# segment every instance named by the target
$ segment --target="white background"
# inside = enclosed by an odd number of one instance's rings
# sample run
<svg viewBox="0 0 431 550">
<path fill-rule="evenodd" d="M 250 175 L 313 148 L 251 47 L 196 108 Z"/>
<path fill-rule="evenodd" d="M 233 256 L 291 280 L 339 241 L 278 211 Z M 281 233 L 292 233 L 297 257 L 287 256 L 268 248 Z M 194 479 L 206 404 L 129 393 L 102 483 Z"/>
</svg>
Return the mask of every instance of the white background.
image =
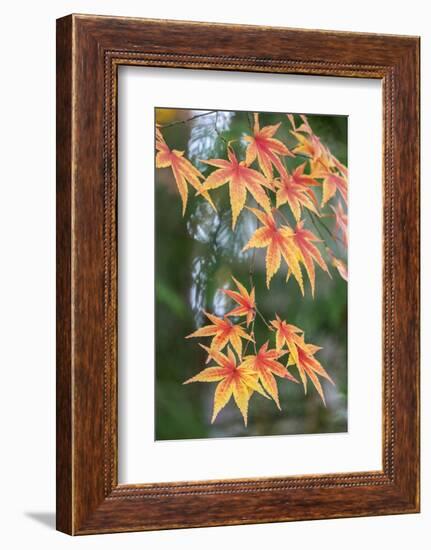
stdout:
<svg viewBox="0 0 431 550">
<path fill-rule="evenodd" d="M 193 549 L 241 546 L 256 549 L 272 544 L 283 547 L 354 549 L 386 547 L 397 549 L 428 547 L 431 516 L 430 438 L 431 400 L 426 390 L 422 410 L 423 440 L 422 515 L 368 518 L 148 533 L 97 536 L 73 539 L 53 531 L 54 495 L 54 401 L 55 363 L 54 342 L 55 158 L 55 18 L 71 12 L 98 13 L 139 16 L 376 32 L 422 35 L 422 88 L 423 152 L 431 151 L 431 72 L 431 34 L 426 2 L 415 0 L 404 2 L 364 0 L 356 3 L 334 0 L 310 0 L 303 4 L 266 0 L 264 4 L 230 0 L 167 2 L 141 2 L 129 0 L 27 2 L 17 1 L 3 5 L 1 38 L 2 44 L 2 73 L 0 125 L 2 135 L 0 219 L 2 262 L 0 293 L 2 383 L 0 400 L 1 446 L 1 542 L 3 547 L 56 549 L 69 548 L 176 548 Z M 425 344 L 431 329 L 430 279 L 431 218 L 427 213 L 431 207 L 431 172 L 427 156 L 423 154 L 422 237 L 424 256 L 422 264 L 423 296 L 422 324 Z M 422 387 L 431 387 L 429 346 L 423 345 Z"/>
<path fill-rule="evenodd" d="M 136 67 L 121 67 L 119 75 L 119 395 L 119 480 L 123 483 L 196 480 L 376 470 L 382 469 L 381 371 L 382 189 L 382 92 L 380 80 L 370 80 L 215 72 Z M 261 438 L 233 438 L 154 442 L 154 364 L 147 359 L 154 357 L 154 271 L 148 266 L 148 258 L 154 257 L 154 184 L 154 157 L 143 153 L 154 148 L 154 105 L 168 105 L 172 107 L 197 106 L 203 108 L 261 111 L 266 110 L 329 114 L 348 114 L 349 187 L 348 384 L 348 433 L 282 436 Z M 363 342 L 367 342 L 367 361 L 363 360 Z M 363 204 L 367 209 L 367 225 L 363 224 Z M 367 395 L 367 407 L 363 406 L 363 395 Z M 360 293 L 367 288 L 367 301 Z M 143 205 L 149 205 L 143 217 Z"/>
</svg>

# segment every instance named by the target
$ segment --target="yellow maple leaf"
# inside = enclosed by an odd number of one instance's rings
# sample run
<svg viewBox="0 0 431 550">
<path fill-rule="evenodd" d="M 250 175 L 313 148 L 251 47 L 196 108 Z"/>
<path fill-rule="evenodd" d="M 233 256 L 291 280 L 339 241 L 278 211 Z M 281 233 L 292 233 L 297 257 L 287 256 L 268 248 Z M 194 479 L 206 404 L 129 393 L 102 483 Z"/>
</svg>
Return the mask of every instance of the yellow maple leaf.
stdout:
<svg viewBox="0 0 431 550">
<path fill-rule="evenodd" d="M 208 176 L 198 194 L 203 194 L 209 190 L 218 188 L 229 182 L 229 190 L 232 213 L 232 229 L 234 229 L 236 224 L 237 219 L 245 204 L 246 200 L 247 190 L 251 194 L 258 204 L 268 212 L 270 212 L 270 201 L 264 189 L 265 188 L 272 189 L 271 183 L 259 172 L 246 166 L 244 162 L 239 162 L 233 150 L 229 147 L 228 152 L 228 160 L 222 159 L 201 160 L 207 164 L 218 168 Z"/>
<path fill-rule="evenodd" d="M 247 327 L 251 323 L 255 316 L 255 309 L 256 305 L 255 300 L 255 288 L 253 287 L 249 293 L 244 285 L 243 285 L 233 277 L 232 278 L 238 289 L 238 291 L 234 291 L 229 289 L 222 289 L 222 292 L 227 295 L 238 304 L 236 307 L 226 314 L 226 316 L 246 316 Z"/>
<path fill-rule="evenodd" d="M 307 376 L 308 376 L 318 392 L 324 404 L 326 404 L 322 387 L 318 378 L 318 375 L 324 377 L 331 383 L 335 385 L 332 379 L 320 363 L 314 356 L 316 352 L 323 348 L 321 347 L 305 343 L 302 337 L 302 344 L 297 347 L 298 355 L 296 360 L 292 355 L 289 357 L 288 366 L 296 364 L 302 381 L 305 393 L 307 393 Z"/>
<path fill-rule="evenodd" d="M 258 382 L 258 377 L 257 373 L 248 367 L 242 364 L 237 367 L 235 355 L 229 347 L 227 355 L 209 348 L 202 346 L 208 353 L 211 359 L 213 359 L 217 366 L 208 367 L 193 377 L 185 381 L 184 384 L 195 382 L 218 382 L 214 396 L 214 402 L 212 418 L 211 422 L 214 422 L 218 414 L 226 405 L 233 395 L 236 404 L 242 414 L 245 426 L 247 426 L 248 406 L 250 398 L 254 391 L 258 392 L 265 397 L 267 396 Z"/>
<path fill-rule="evenodd" d="M 203 326 L 185 338 L 206 337 L 213 337 L 210 348 L 213 352 L 223 350 L 225 346 L 230 342 L 240 358 L 242 354 L 242 338 L 253 342 L 253 339 L 240 325 L 234 324 L 228 319 L 223 319 L 209 313 L 204 312 L 207 317 L 213 324 Z"/>
<path fill-rule="evenodd" d="M 321 241 L 310 231 L 304 228 L 304 221 L 300 221 L 297 225 L 295 229 L 290 228 L 286 228 L 286 232 L 292 239 L 299 253 L 300 261 L 304 264 L 310 283 L 313 297 L 314 296 L 315 286 L 315 273 L 314 262 L 316 263 L 325 271 L 331 276 L 327 266 L 318 248 L 312 243 Z"/>
<path fill-rule="evenodd" d="M 297 222 L 300 220 L 301 212 L 301 207 L 305 207 L 313 212 L 317 215 L 319 214 L 316 208 L 316 199 L 309 185 L 319 185 L 314 178 L 308 175 L 304 174 L 305 162 L 299 166 L 290 174 L 286 171 L 279 179 L 274 181 L 277 188 L 276 197 L 276 206 L 278 208 L 287 202 Z"/>
<path fill-rule="evenodd" d="M 249 208 L 264 226 L 257 228 L 247 244 L 243 249 L 243 252 L 250 248 L 267 248 L 266 257 L 266 282 L 268 289 L 272 278 L 277 272 L 280 267 L 282 258 L 283 258 L 299 284 L 302 293 L 304 293 L 302 274 L 299 262 L 300 256 L 299 252 L 292 238 L 292 230 L 285 225 L 278 227 L 272 214 L 258 210 L 259 209 Z"/>
<path fill-rule="evenodd" d="M 243 361 L 241 366 L 249 368 L 258 375 L 259 380 L 266 391 L 273 399 L 280 410 L 279 398 L 277 384 L 274 374 L 281 378 L 285 378 L 293 382 L 299 383 L 285 367 L 277 360 L 287 352 L 275 349 L 268 349 L 268 341 L 266 341 L 255 355 L 251 355 L 244 357 Z"/>
<path fill-rule="evenodd" d="M 156 128 L 156 168 L 164 168 L 171 167 L 176 184 L 182 200 L 182 214 L 184 215 L 186 209 L 188 198 L 188 182 L 197 191 L 201 190 L 202 184 L 200 180 L 205 178 L 200 171 L 191 164 L 184 156 L 184 151 L 171 150 L 164 139 L 159 128 Z M 215 206 L 208 192 L 201 193 L 215 210 Z"/>
<path fill-rule="evenodd" d="M 284 156 L 294 156 L 290 150 L 279 140 L 274 137 L 281 124 L 270 125 L 260 128 L 258 114 L 254 112 L 254 119 L 253 136 L 245 135 L 244 140 L 249 143 L 246 153 L 246 164 L 249 165 L 257 158 L 260 167 L 267 179 L 271 180 L 273 176 L 273 167 L 274 165 L 280 175 L 285 171 L 284 167 L 280 160 L 279 155 Z"/>
</svg>

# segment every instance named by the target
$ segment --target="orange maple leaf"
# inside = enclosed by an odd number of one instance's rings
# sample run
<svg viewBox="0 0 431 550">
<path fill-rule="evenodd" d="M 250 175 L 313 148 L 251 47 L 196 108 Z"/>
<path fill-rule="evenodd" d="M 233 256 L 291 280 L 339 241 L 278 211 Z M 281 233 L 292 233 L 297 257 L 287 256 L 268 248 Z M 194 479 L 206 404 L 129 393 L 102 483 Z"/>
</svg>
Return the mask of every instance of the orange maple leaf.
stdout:
<svg viewBox="0 0 431 550">
<path fill-rule="evenodd" d="M 299 251 L 299 256 L 301 261 L 304 265 L 307 272 L 311 287 L 313 296 L 314 296 L 315 284 L 315 273 L 314 262 L 316 262 L 320 267 L 330 275 L 327 265 L 323 259 L 319 250 L 312 242 L 322 242 L 312 232 L 304 228 L 304 221 L 302 221 L 297 224 L 295 231 L 291 228 L 286 228 L 286 232 L 292 239 Z"/>
<path fill-rule="evenodd" d="M 293 115 L 287 115 L 294 129 L 291 133 L 297 139 L 298 144 L 293 151 L 296 154 L 301 154 L 310 158 L 310 166 L 313 178 L 323 179 L 322 201 L 321 206 L 323 207 L 326 203 L 338 190 L 347 204 L 347 178 L 348 170 L 330 151 L 313 132 L 306 116 L 300 115 L 302 123 L 299 127 L 295 126 Z M 339 173 L 335 173 L 337 169 Z"/>
<path fill-rule="evenodd" d="M 202 346 L 218 366 L 207 367 L 195 376 L 185 381 L 184 384 L 195 382 L 219 382 L 215 390 L 213 412 L 211 423 L 214 422 L 218 414 L 229 401 L 232 395 L 238 408 L 242 414 L 245 426 L 247 426 L 248 406 L 250 397 L 255 391 L 266 397 L 265 393 L 258 382 L 258 377 L 257 373 L 243 364 L 237 366 L 235 355 L 229 347 L 227 356 L 219 351 Z"/>
<path fill-rule="evenodd" d="M 348 243 L 348 217 L 342 206 L 341 201 L 338 201 L 336 207 L 330 204 L 330 208 L 333 210 L 335 219 L 334 236 L 336 236 L 339 230 L 341 234 L 342 241 L 347 249 Z"/>
<path fill-rule="evenodd" d="M 263 387 L 266 391 L 273 399 L 279 409 L 281 409 L 279 401 L 278 389 L 276 380 L 274 374 L 282 378 L 286 378 L 293 382 L 299 383 L 282 364 L 277 360 L 287 352 L 274 349 L 268 349 L 268 341 L 266 341 L 255 355 L 251 355 L 244 357 L 241 367 L 248 367 L 252 372 L 256 372 Z"/>
<path fill-rule="evenodd" d="M 300 287 L 302 293 L 304 294 L 302 274 L 299 262 L 300 254 L 292 238 L 292 229 L 285 226 L 278 227 L 271 213 L 267 213 L 253 208 L 249 208 L 255 215 L 263 225 L 255 230 L 249 241 L 243 249 L 245 251 L 250 248 L 263 248 L 267 247 L 266 258 L 266 282 L 268 289 L 272 278 L 277 272 L 281 264 L 281 258 L 283 257 L 292 273 L 293 273 Z"/>
<path fill-rule="evenodd" d="M 242 342 L 241 338 L 253 341 L 253 339 L 240 325 L 234 324 L 229 319 L 223 319 L 211 314 L 204 312 L 207 318 L 214 324 L 203 326 L 185 338 L 204 337 L 212 336 L 213 337 L 210 348 L 213 352 L 223 350 L 226 345 L 230 342 L 240 358 L 242 355 Z"/>
<path fill-rule="evenodd" d="M 296 127 L 293 115 L 287 115 L 292 125 L 293 129 L 290 133 L 298 140 L 298 145 L 293 149 L 293 153 L 306 156 L 310 158 L 310 166 L 313 172 L 317 169 L 325 169 L 329 171 L 333 164 L 333 157 L 328 148 L 323 145 L 319 137 L 314 134 L 306 116 L 304 115 L 299 115 L 303 123 L 298 127 Z"/>
<path fill-rule="evenodd" d="M 255 316 L 255 309 L 256 305 L 255 300 L 255 288 L 253 287 L 249 293 L 243 285 L 233 277 L 232 278 L 239 291 L 239 292 L 228 289 L 221 289 L 223 293 L 224 293 L 234 300 L 239 305 L 226 314 L 226 316 L 246 316 L 247 327 L 252 322 Z"/>
<path fill-rule="evenodd" d="M 276 313 L 276 319 L 271 321 L 271 325 L 276 329 L 276 349 L 281 350 L 285 344 L 286 345 L 291 356 L 295 359 L 295 364 L 298 360 L 298 354 L 297 347 L 303 345 L 303 340 L 301 337 L 303 330 L 291 324 L 288 324 L 285 320 L 281 320 L 279 316 Z"/>
<path fill-rule="evenodd" d="M 336 268 L 338 271 L 341 277 L 346 281 L 348 281 L 348 269 L 346 263 L 341 260 L 341 259 L 334 257 L 332 259 L 332 263 Z"/>
<path fill-rule="evenodd" d="M 264 186 L 272 190 L 272 186 L 263 175 L 259 172 L 246 166 L 243 161 L 239 162 L 232 149 L 228 148 L 228 160 L 220 159 L 202 160 L 202 162 L 218 168 L 210 174 L 204 183 L 198 194 L 202 194 L 208 190 L 217 188 L 229 182 L 230 201 L 232 212 L 232 227 L 234 230 L 237 219 L 245 204 L 246 200 L 247 191 L 249 191 L 258 204 L 264 208 L 267 212 L 270 212 L 270 201 L 264 189 Z"/>
<path fill-rule="evenodd" d="M 252 136 L 246 135 L 243 139 L 249 143 L 246 153 L 246 164 L 250 165 L 257 157 L 259 165 L 266 177 L 271 180 L 273 176 L 273 165 L 281 175 L 285 169 L 278 155 L 287 156 L 294 156 L 288 148 L 279 140 L 273 137 L 275 135 L 281 124 L 270 125 L 260 128 L 258 114 L 254 112 L 254 127 Z"/>
<path fill-rule="evenodd" d="M 328 247 L 327 252 L 331 260 L 332 265 L 337 269 L 341 277 L 346 281 L 348 281 L 348 269 L 346 263 L 340 259 L 335 256 L 332 251 L 331 251 Z"/>
<path fill-rule="evenodd" d="M 343 176 L 325 169 L 316 169 L 313 174 L 315 178 L 323 179 L 322 190 L 322 198 L 321 205 L 322 207 L 334 196 L 337 191 L 340 193 L 346 204 L 347 204 L 347 200 L 348 188 L 347 179 Z"/>
<path fill-rule="evenodd" d="M 277 188 L 276 197 L 276 206 L 278 208 L 287 202 L 294 216 L 296 221 L 300 221 L 301 211 L 301 207 L 305 207 L 319 215 L 316 206 L 316 199 L 309 185 L 318 185 L 315 179 L 308 175 L 304 174 L 305 163 L 299 166 L 290 175 L 287 171 L 281 175 L 280 180 L 276 180 L 275 184 Z"/>
<path fill-rule="evenodd" d="M 311 344 L 305 344 L 302 338 L 302 344 L 297 347 L 298 353 L 298 358 L 296 359 L 291 355 L 287 364 L 289 366 L 296 364 L 304 387 L 304 392 L 307 393 L 307 376 L 308 376 L 318 392 L 324 404 L 326 405 L 322 388 L 317 375 L 321 376 L 325 378 L 334 385 L 335 385 L 333 381 L 329 375 L 319 362 L 313 355 L 322 348 Z"/>
<path fill-rule="evenodd" d="M 332 156 L 331 154 L 334 165 L 341 174 L 346 178 L 348 177 L 348 171 L 347 167 L 340 162 L 333 154 Z"/>
<path fill-rule="evenodd" d="M 296 127 L 293 115 L 287 115 L 292 125 L 293 129 L 290 133 L 297 139 L 298 143 L 293 152 L 296 154 L 304 155 L 316 161 L 318 159 L 323 155 L 324 156 L 326 152 L 325 148 L 319 137 L 314 134 L 305 115 L 299 115 L 303 123 L 298 127 Z"/>
<path fill-rule="evenodd" d="M 304 155 L 314 160 L 319 159 L 324 153 L 324 147 L 321 142 L 319 138 L 313 134 L 309 135 L 304 135 L 297 131 L 291 131 L 291 134 L 298 140 L 298 144 L 293 150 L 294 153 Z"/>
<path fill-rule="evenodd" d="M 156 168 L 162 168 L 171 167 L 182 202 L 182 214 L 184 215 L 186 209 L 188 197 L 188 187 L 187 182 L 193 186 L 196 190 L 201 190 L 202 185 L 200 179 L 204 179 L 204 176 L 183 156 L 185 151 L 171 150 L 166 143 L 159 129 L 156 126 L 156 147 L 157 151 L 156 158 Z M 215 210 L 214 204 L 208 192 L 201 193 Z"/>
</svg>

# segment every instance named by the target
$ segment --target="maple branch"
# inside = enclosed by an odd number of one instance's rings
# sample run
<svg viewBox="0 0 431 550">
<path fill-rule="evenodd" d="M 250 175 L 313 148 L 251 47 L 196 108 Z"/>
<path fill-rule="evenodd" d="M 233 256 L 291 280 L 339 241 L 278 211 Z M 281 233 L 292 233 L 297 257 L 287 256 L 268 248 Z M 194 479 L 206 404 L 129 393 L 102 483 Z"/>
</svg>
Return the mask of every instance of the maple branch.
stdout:
<svg viewBox="0 0 431 550">
<path fill-rule="evenodd" d="M 158 126 L 162 129 L 164 129 L 172 127 L 181 124 L 185 124 L 194 120 L 201 117 L 210 115 L 216 113 L 218 114 L 219 110 L 214 110 L 203 113 L 201 113 L 187 119 L 176 121 L 173 122 L 168 124 Z"/>
<path fill-rule="evenodd" d="M 253 339 L 254 349 L 255 349 L 255 353 L 257 353 L 256 351 L 255 332 L 254 333 L 255 317 L 252 322 L 250 333 L 250 335 Z M 244 350 L 243 355 L 245 355 L 247 351 L 248 347 L 250 343 L 250 340 L 247 340 Z"/>
<path fill-rule="evenodd" d="M 261 319 L 267 327 L 269 329 L 272 331 L 272 327 L 271 326 L 267 321 L 259 309 L 255 305 L 255 309 L 257 313 Z"/>
<path fill-rule="evenodd" d="M 253 128 L 252 119 L 250 117 L 251 113 L 247 111 L 246 116 L 247 114 L 247 118 L 250 128 L 250 129 L 253 134 Z"/>
<path fill-rule="evenodd" d="M 316 219 L 326 231 L 332 239 L 336 241 L 344 246 L 343 242 L 338 236 L 333 234 L 333 233 L 326 225 L 321 219 L 321 218 L 317 216 L 312 212 L 308 210 L 307 211 L 314 226 L 318 232 L 321 238 L 325 241 L 325 239 L 316 224 Z"/>
<path fill-rule="evenodd" d="M 290 227 L 290 223 L 286 216 L 284 214 L 281 210 L 280 208 L 273 208 L 273 212 L 274 211 L 279 214 L 279 215 L 286 224 Z"/>
<path fill-rule="evenodd" d="M 217 124 L 218 126 L 218 115 L 219 111 L 216 111 L 216 114 L 214 126 L 214 130 L 218 137 L 219 138 L 222 140 L 226 147 L 226 148 L 228 147 L 228 143 L 226 139 L 222 136 L 218 129 Z"/>
</svg>

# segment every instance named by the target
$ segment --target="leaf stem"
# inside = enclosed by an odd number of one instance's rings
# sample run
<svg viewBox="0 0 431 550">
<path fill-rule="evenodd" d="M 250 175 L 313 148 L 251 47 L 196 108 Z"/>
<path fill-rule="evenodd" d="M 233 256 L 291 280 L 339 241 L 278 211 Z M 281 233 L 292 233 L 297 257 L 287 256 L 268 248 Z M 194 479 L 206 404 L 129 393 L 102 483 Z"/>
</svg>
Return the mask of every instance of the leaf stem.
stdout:
<svg viewBox="0 0 431 550">
<path fill-rule="evenodd" d="M 321 218 L 317 216 L 312 212 L 308 210 L 307 211 L 314 226 L 323 240 L 325 241 L 325 240 L 322 234 L 316 224 L 317 220 L 320 224 L 322 226 L 332 239 L 344 245 L 344 244 L 340 238 L 331 231 L 321 219 Z"/>
<path fill-rule="evenodd" d="M 255 309 L 257 313 L 261 319 L 267 327 L 269 329 L 272 331 L 272 327 L 271 326 L 267 321 L 259 309 L 255 305 Z"/>
</svg>

